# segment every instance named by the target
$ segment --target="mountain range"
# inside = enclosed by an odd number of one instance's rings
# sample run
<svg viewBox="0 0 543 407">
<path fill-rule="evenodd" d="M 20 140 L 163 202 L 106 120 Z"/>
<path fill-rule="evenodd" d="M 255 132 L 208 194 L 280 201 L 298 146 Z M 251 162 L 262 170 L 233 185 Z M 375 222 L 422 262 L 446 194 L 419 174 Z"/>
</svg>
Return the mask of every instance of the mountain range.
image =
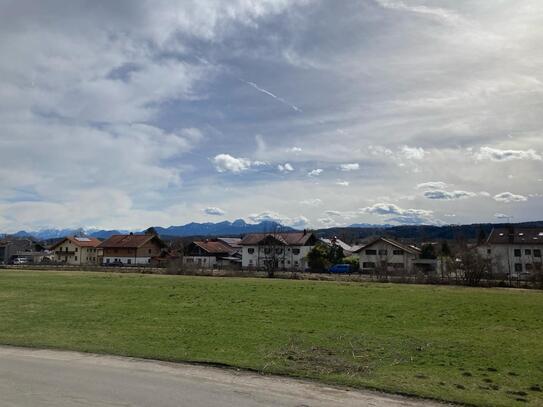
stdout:
<svg viewBox="0 0 543 407">
<path fill-rule="evenodd" d="M 158 227 L 154 227 L 158 234 L 162 236 L 173 237 L 200 236 L 213 236 L 240 235 L 248 233 L 269 232 L 279 228 L 283 231 L 289 231 L 296 230 L 290 227 L 284 226 L 272 221 L 265 221 L 255 224 L 250 224 L 241 219 L 232 222 L 226 221 L 215 223 L 197 223 L 193 222 L 182 226 Z M 123 230 L 105 230 L 76 228 L 78 229 L 47 229 L 35 231 L 20 231 L 11 235 L 18 237 L 32 237 L 41 240 L 55 239 L 67 236 L 82 235 L 101 239 L 105 239 L 115 234 L 129 233 L 131 231 Z M 142 233 L 145 231 L 136 231 L 133 233 Z"/>
<path fill-rule="evenodd" d="M 406 239 L 427 240 L 476 239 L 489 234 L 492 228 L 513 226 L 518 227 L 543 227 L 543 221 L 536 221 L 512 224 L 496 223 L 486 223 L 466 225 L 445 225 L 441 226 L 427 225 L 404 225 L 398 226 L 390 225 L 356 224 L 346 227 L 336 227 L 314 230 L 319 237 L 331 237 L 335 236 L 347 242 L 356 242 L 374 236 L 385 235 L 393 238 Z M 294 231 L 291 227 L 281 225 L 272 221 L 265 221 L 255 224 L 250 224 L 241 219 L 232 222 L 226 221 L 215 223 L 190 223 L 182 226 L 154 227 L 157 233 L 165 239 L 189 237 L 224 236 L 237 236 L 249 233 L 268 232 L 279 230 L 284 231 Z M 35 231 L 21 231 L 11 235 L 19 237 L 33 237 L 39 240 L 52 240 L 67 236 L 84 235 L 101 239 L 105 239 L 115 234 L 130 233 L 126 230 L 80 229 L 50 229 Z M 137 234 L 145 231 L 131 231 Z"/>
</svg>

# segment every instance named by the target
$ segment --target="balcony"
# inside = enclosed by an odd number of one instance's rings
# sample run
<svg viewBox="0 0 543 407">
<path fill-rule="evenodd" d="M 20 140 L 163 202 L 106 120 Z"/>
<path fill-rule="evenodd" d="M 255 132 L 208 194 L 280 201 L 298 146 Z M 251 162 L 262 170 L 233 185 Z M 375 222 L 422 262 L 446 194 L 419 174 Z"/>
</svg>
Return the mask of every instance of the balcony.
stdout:
<svg viewBox="0 0 543 407">
<path fill-rule="evenodd" d="M 57 251 L 54 253 L 58 256 L 71 256 L 75 255 L 75 252 L 73 251 Z"/>
</svg>

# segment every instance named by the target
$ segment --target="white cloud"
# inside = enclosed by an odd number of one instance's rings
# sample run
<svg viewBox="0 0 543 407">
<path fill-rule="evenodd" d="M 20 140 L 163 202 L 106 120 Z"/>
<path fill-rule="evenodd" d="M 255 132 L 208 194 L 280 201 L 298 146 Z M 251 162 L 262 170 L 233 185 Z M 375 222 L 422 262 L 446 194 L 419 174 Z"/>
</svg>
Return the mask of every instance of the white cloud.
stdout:
<svg viewBox="0 0 543 407">
<path fill-rule="evenodd" d="M 296 153 L 300 153 L 302 152 L 302 148 L 294 146 L 295 147 L 292 147 L 288 149 L 287 148 L 287 152 Z"/>
<path fill-rule="evenodd" d="M 494 217 L 501 220 L 510 219 L 512 218 L 512 216 L 505 214 L 501 213 L 497 213 L 493 215 L 495 216 Z"/>
<path fill-rule="evenodd" d="M 211 215 L 214 216 L 222 216 L 226 214 L 227 213 L 223 210 L 217 207 L 208 207 L 203 210 L 205 214 Z"/>
<path fill-rule="evenodd" d="M 318 176 L 322 174 L 323 170 L 324 169 L 315 169 L 308 172 L 308 176 Z"/>
<path fill-rule="evenodd" d="M 401 155 L 405 158 L 409 160 L 420 160 L 424 159 L 426 152 L 422 147 L 415 147 L 403 146 L 401 150 Z"/>
<path fill-rule="evenodd" d="M 448 185 L 444 182 L 438 181 L 430 181 L 432 182 L 427 182 L 418 184 L 416 188 L 418 189 L 427 190 L 441 190 L 445 189 Z"/>
<path fill-rule="evenodd" d="M 300 204 L 309 206 L 314 207 L 320 207 L 318 206 L 322 205 L 322 200 L 318 198 L 314 198 L 312 199 L 307 199 L 300 201 Z"/>
<path fill-rule="evenodd" d="M 240 173 L 249 169 L 251 165 L 251 160 L 244 158 L 238 158 L 234 157 L 229 154 L 219 154 L 213 158 L 213 162 L 217 171 L 222 173 L 223 172 L 231 172 L 236 174 Z"/>
<path fill-rule="evenodd" d="M 344 172 L 359 170 L 360 167 L 358 163 L 346 163 L 348 164 L 344 164 L 340 165 L 341 172 L 342 171 L 346 171 Z"/>
<path fill-rule="evenodd" d="M 336 182 L 336 186 L 337 185 L 345 187 L 347 187 L 351 184 L 347 181 L 343 181 L 339 180 Z"/>
<path fill-rule="evenodd" d="M 309 222 L 307 218 L 301 215 L 293 217 L 289 217 L 278 213 L 273 211 L 265 211 L 263 212 L 249 215 L 248 219 L 254 223 L 266 222 L 264 221 L 274 222 L 278 223 L 284 226 L 289 226 L 295 228 L 302 228 L 307 226 Z"/>
<path fill-rule="evenodd" d="M 468 198 L 478 195 L 472 192 L 462 191 L 451 191 L 439 190 L 431 190 L 424 192 L 424 197 L 428 199 L 437 200 L 454 200 Z"/>
<path fill-rule="evenodd" d="M 477 160 L 489 160 L 498 162 L 502 161 L 523 160 L 543 160 L 542 156 L 532 149 L 524 150 L 504 150 L 488 147 L 481 147 L 479 151 L 475 156 Z"/>
<path fill-rule="evenodd" d="M 378 203 L 369 207 L 361 208 L 360 212 L 364 214 L 370 214 L 382 216 L 393 216 L 387 220 L 390 222 L 395 222 L 403 224 L 435 223 L 432 217 L 433 215 L 433 211 L 420 209 L 404 209 L 394 204 L 388 203 Z"/>
<path fill-rule="evenodd" d="M 294 171 L 294 170 L 293 166 L 289 163 L 284 163 L 286 164 L 279 164 L 277 167 L 277 169 L 281 172 L 286 173 Z"/>
<path fill-rule="evenodd" d="M 510 192 L 504 192 L 494 196 L 493 199 L 498 202 L 506 203 L 519 202 L 524 202 L 528 200 L 528 198 L 522 195 L 514 194 Z"/>
</svg>

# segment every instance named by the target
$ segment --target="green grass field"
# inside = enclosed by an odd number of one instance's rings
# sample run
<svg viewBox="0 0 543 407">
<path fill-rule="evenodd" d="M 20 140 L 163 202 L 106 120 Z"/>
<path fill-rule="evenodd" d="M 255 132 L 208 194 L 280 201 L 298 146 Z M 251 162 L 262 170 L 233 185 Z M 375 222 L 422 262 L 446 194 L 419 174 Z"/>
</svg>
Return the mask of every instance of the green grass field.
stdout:
<svg viewBox="0 0 543 407">
<path fill-rule="evenodd" d="M 284 374 L 359 387 L 365 387 L 484 406 L 543 406 L 543 292 L 405 285 L 341 283 L 275 280 L 89 273 L 31 272 L 0 272 L 0 343 L 13 345 L 57 348 L 178 361 L 212 362 L 271 373 Z"/>
</svg>

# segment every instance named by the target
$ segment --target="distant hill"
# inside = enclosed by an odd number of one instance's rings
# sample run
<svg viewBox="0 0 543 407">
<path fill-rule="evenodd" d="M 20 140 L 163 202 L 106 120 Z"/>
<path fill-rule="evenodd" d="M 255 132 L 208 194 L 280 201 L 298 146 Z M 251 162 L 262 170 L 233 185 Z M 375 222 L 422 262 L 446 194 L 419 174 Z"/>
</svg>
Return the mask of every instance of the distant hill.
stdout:
<svg viewBox="0 0 543 407">
<path fill-rule="evenodd" d="M 390 225 L 365 227 L 352 227 L 320 229 L 315 231 L 319 237 L 330 237 L 335 236 L 350 243 L 370 237 L 381 235 L 399 239 L 410 239 L 419 241 L 448 240 L 460 239 L 473 240 L 477 239 L 481 232 L 487 237 L 493 228 L 502 227 L 543 227 L 543 221 L 534 221 L 514 224 L 500 223 L 490 223 L 463 225 L 446 225 L 442 226 L 424 225 L 413 225 L 391 226 Z"/>
</svg>

